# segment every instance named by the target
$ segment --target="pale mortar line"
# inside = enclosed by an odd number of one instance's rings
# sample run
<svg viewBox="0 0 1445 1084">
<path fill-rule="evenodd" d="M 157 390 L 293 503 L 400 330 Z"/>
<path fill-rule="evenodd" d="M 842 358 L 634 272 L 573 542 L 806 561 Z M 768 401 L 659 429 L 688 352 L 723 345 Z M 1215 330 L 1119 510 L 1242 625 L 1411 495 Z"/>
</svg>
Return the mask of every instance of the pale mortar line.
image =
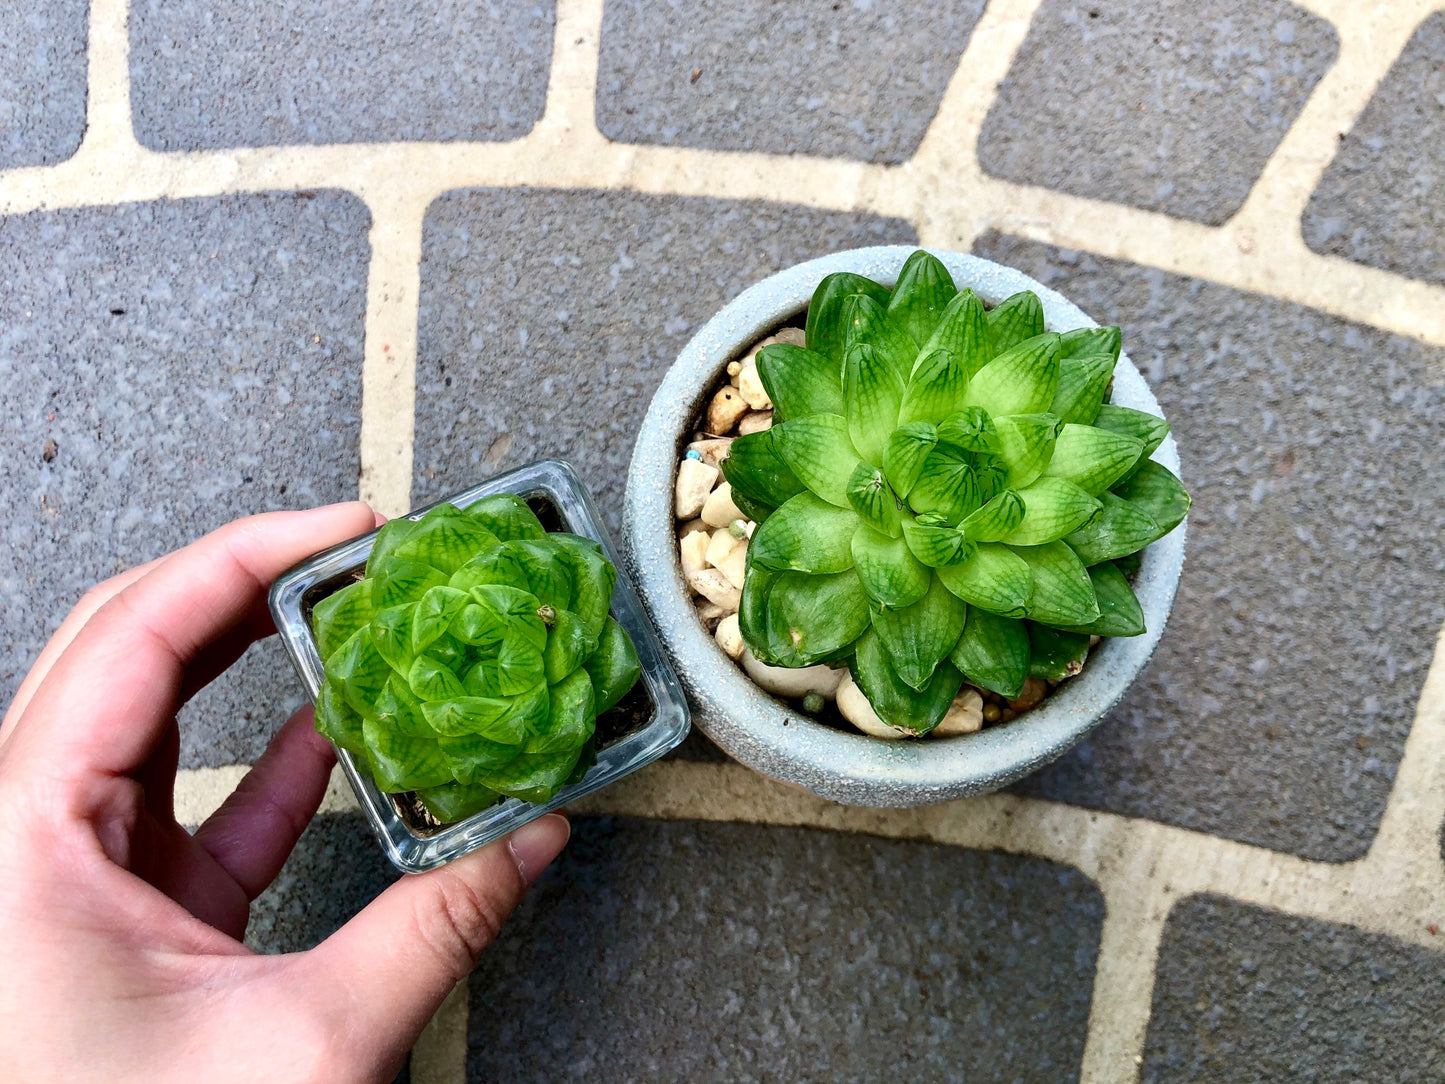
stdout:
<svg viewBox="0 0 1445 1084">
<path fill-rule="evenodd" d="M 1334 64 L 1326 71 L 1262 171 L 1246 201 L 1227 226 L 1241 242 L 1273 253 L 1304 248 L 1300 224 L 1308 203 L 1337 152 L 1343 136 L 1352 128 L 1410 39 L 1435 3 L 1400 0 L 1373 5 L 1354 0 L 1313 4 L 1316 9 L 1331 9 L 1326 17 L 1337 26 L 1340 50 Z"/>
<path fill-rule="evenodd" d="M 413 1084 L 465 1084 L 469 1018 L 469 983 L 464 979 L 454 987 L 427 1025 L 413 1048 L 409 1065 L 409 1076 Z"/>
<path fill-rule="evenodd" d="M 367 201 L 372 213 L 361 395 L 359 496 L 386 516 L 399 516 L 411 508 L 415 412 L 418 309 L 423 220 L 432 193 L 413 189 L 397 176 L 392 185 L 372 187 Z"/>
<path fill-rule="evenodd" d="M 1158 955 L 1170 902 L 1158 892 L 1155 883 L 1137 885 L 1112 883 L 1105 892 L 1106 911 L 1101 931 L 1085 1044 L 1080 1069 L 1080 1084 L 1116 1084 L 1137 1079 L 1152 1008 L 1152 999 Z"/>
</svg>

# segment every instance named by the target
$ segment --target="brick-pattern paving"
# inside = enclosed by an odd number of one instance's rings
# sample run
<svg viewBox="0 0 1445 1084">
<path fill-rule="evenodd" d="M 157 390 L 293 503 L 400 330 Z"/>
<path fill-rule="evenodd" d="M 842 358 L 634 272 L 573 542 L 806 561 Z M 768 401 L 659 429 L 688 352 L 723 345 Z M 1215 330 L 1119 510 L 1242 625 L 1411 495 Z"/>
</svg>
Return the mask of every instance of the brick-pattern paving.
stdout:
<svg viewBox="0 0 1445 1084">
<path fill-rule="evenodd" d="M 620 0 L 472 6 L 438 30 L 408 4 L 353 11 L 92 0 L 83 56 L 71 7 L 0 16 L 7 56 L 0 141 L 0 208 L 8 293 L 0 380 L 20 399 L 36 372 L 70 397 L 51 458 L 29 401 L 11 442 L 15 553 L 5 586 L 11 671 L 84 580 L 239 511 L 361 492 L 386 512 L 542 448 L 576 456 L 614 510 L 627 430 L 687 330 L 753 278 L 827 248 L 892 239 L 996 254 L 1053 280 L 1099 318 L 1124 322 L 1130 349 L 1174 416 L 1197 508 L 1181 603 L 1154 668 L 1102 733 L 1018 794 L 917 811 L 851 811 L 778 787 L 727 763 L 672 760 L 589 800 L 584 811 L 645 819 L 580 824 L 577 851 L 551 873 L 496 953 L 450 1006 L 415 1063 L 417 1080 L 566 1075 L 601 1051 L 645 1074 L 735 1077 L 878 1075 L 907 1043 L 923 1076 L 1009 1070 L 1020 1079 L 1249 1078 L 1260 1065 L 1352 1065 L 1375 1050 L 1439 1061 L 1438 979 L 1445 908 L 1445 669 L 1427 671 L 1439 622 L 1439 367 L 1445 327 L 1433 145 L 1406 140 L 1437 125 L 1438 0 L 1367 6 L 1332 0 L 1216 0 L 1151 8 L 1011 0 L 906 14 L 860 0 L 834 5 L 630 5 Z M 333 801 L 257 914 L 252 942 L 279 951 L 321 938 L 387 878 L 343 802 Z M 261 662 L 187 718 L 188 766 L 247 760 L 294 693 Z M 530 996 L 561 976 L 600 986 L 598 1006 L 521 1040 Z M 56 478 L 130 533 L 45 534 Z M 688 962 L 742 1000 L 736 1029 L 717 1026 L 732 1002 L 674 970 L 667 1004 L 619 1001 L 618 991 Z M 166 441 L 192 442 L 218 404 L 241 416 L 218 429 L 226 469 L 165 459 Z M 22 566 L 36 537 L 73 549 L 74 582 L 45 583 Z M 199 821 L 236 770 L 183 771 L 177 801 Z M 99 498 L 117 432 L 153 471 Z M 1348 990 L 1391 990 L 1345 1023 L 1322 972 Z M 845 997 L 834 967 L 865 960 L 871 1001 Z M 170 276 L 215 238 L 232 239 L 214 271 Z M 129 405 L 146 390 L 181 404 L 160 428 Z M 124 316 L 93 313 L 109 282 L 131 288 Z M 618 1044 L 661 1019 L 674 1045 Z M 150 529 L 151 489 L 185 513 Z M 1327 1025 L 1301 1038 L 1281 1000 Z M 858 1054 L 816 1038 L 859 1026 Z M 756 938 L 772 955 L 749 966 L 734 949 Z M 1052 1026 L 1030 1028 L 1046 985 Z M 93 406 L 98 435 L 76 421 L 81 399 Z M 564 960 L 552 929 L 579 947 Z"/>
</svg>

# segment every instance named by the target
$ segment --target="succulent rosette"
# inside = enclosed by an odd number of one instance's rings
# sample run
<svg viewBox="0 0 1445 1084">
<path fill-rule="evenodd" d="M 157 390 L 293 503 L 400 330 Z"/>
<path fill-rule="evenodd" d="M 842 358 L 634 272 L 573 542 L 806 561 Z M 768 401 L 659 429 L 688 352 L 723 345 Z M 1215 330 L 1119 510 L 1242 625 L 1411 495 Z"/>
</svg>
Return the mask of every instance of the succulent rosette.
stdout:
<svg viewBox="0 0 1445 1084">
<path fill-rule="evenodd" d="M 1016 696 L 1028 676 L 1057 679 L 1079 672 L 1093 636 L 1133 636 L 1145 632 L 1142 610 L 1127 580 L 1142 549 L 1180 524 L 1191 503 L 1177 476 L 1148 457 L 1169 432 L 1163 418 L 1106 403 L 1122 342 L 1117 326 L 1046 333 L 1041 300 L 1026 290 L 988 310 L 970 289 L 958 290 L 941 261 L 919 250 L 905 262 L 894 290 L 852 273 L 829 274 L 819 285 L 808 308 L 805 346 L 770 344 L 757 357 L 758 372 L 775 408 L 773 428 L 735 439 L 722 466 L 738 508 L 759 524 L 749 546 L 739 619 L 744 641 L 759 661 L 780 667 L 846 664 L 882 721 L 923 734 L 938 724 L 965 680 L 1006 697 Z"/>
<path fill-rule="evenodd" d="M 461 510 L 444 503 L 416 520 L 392 520 L 379 531 L 362 578 L 316 603 L 311 617 L 326 676 L 316 704 L 316 728 L 351 754 L 384 792 L 415 792 L 430 812 L 444 823 L 459 820 L 505 796 L 544 802 L 593 764 L 595 719 L 629 692 L 641 672 L 631 640 L 609 612 L 617 572 L 595 542 L 577 535 L 547 532 L 523 500 L 512 496 L 492 496 Z"/>
</svg>

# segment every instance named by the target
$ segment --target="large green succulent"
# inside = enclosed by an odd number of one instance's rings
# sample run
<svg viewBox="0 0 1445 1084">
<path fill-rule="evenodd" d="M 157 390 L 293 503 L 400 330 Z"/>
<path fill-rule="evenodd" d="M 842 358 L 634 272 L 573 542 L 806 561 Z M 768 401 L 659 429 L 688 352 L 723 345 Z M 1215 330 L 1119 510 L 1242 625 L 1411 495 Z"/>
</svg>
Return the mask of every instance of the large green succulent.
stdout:
<svg viewBox="0 0 1445 1084">
<path fill-rule="evenodd" d="M 820 282 L 807 312 L 806 348 L 776 343 L 761 351 L 756 365 L 776 411 L 772 429 L 735 439 L 722 466 L 736 504 L 759 525 L 749 545 L 739 624 L 748 647 L 763 663 L 791 667 L 844 662 L 883 721 L 924 734 L 940 721 L 964 680 L 1012 698 L 1030 675 L 1057 679 L 1078 670 L 1092 636 L 1133 636 L 1145 631 L 1141 608 L 1126 578 L 1140 550 L 1178 525 L 1191 503 L 1177 477 L 1148 457 L 1169 431 L 1163 418 L 1105 403 L 1122 341 L 1116 326 L 1046 334 L 1039 297 L 1023 291 L 988 311 L 971 290 L 958 291 L 943 263 L 921 250 L 906 261 L 894 290 L 852 273 L 831 274 Z"/>
<path fill-rule="evenodd" d="M 379 531 L 363 578 L 315 604 L 312 621 L 326 676 L 316 704 L 316 728 L 350 753 L 384 792 L 415 792 L 431 813 L 444 823 L 459 820 L 507 795 L 540 803 L 591 766 L 596 715 L 618 702 L 639 677 L 639 662 L 629 636 L 608 613 L 617 573 L 595 542 L 572 534 L 547 533 L 523 500 L 496 495 L 461 509 L 442 503 L 418 520 L 392 520 Z"/>
</svg>

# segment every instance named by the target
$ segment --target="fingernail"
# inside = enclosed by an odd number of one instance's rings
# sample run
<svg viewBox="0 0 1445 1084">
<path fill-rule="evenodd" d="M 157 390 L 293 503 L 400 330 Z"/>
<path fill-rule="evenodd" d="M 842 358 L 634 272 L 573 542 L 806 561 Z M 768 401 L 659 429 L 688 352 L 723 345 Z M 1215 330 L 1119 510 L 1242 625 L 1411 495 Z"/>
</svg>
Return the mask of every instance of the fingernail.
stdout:
<svg viewBox="0 0 1445 1084">
<path fill-rule="evenodd" d="M 508 849 L 524 881 L 530 886 L 562 850 L 570 837 L 570 824 L 565 817 L 555 813 L 543 816 L 520 827 L 508 838 Z"/>
</svg>

